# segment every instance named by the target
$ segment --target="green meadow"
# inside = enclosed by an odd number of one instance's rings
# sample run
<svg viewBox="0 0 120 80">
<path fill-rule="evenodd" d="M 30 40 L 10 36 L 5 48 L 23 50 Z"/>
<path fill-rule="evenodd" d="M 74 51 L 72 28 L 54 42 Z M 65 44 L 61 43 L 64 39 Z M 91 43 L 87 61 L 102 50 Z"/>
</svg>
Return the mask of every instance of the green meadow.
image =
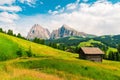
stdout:
<svg viewBox="0 0 120 80">
<path fill-rule="evenodd" d="M 24 40 L 11 36 L 1 33 L 0 34 L 0 80 L 119 80 L 120 78 L 120 62 L 115 61 L 103 60 L 103 62 L 102 63 L 98 63 L 80 59 L 78 59 L 78 54 L 77 54 L 66 52 L 49 47 L 44 45 L 38 44 L 25 40 Z M 26 51 L 30 51 L 28 50 L 30 49 L 33 55 L 32 57 L 28 57 L 26 53 Z M 20 58 L 17 53 L 20 49 L 21 51 L 22 55 Z M 79 45 L 83 45 L 83 42 L 82 44 Z"/>
</svg>

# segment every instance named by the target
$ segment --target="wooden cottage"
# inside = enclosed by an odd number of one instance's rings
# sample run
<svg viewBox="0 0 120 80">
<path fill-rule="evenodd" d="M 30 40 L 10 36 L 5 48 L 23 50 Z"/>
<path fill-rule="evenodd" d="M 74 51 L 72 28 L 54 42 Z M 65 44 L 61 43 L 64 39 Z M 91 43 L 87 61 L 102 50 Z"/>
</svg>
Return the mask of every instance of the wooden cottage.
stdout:
<svg viewBox="0 0 120 80">
<path fill-rule="evenodd" d="M 93 47 L 81 47 L 79 55 L 79 58 L 85 59 L 96 62 L 102 62 L 103 54 L 104 54 L 103 51 L 102 52 L 99 48 Z"/>
</svg>

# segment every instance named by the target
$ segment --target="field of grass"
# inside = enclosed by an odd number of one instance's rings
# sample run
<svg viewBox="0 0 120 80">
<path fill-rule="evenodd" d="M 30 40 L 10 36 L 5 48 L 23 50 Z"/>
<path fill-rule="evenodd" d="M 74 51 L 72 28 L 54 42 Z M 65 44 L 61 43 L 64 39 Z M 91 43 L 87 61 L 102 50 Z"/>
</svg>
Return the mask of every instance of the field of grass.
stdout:
<svg viewBox="0 0 120 80">
<path fill-rule="evenodd" d="M 95 46 L 91 43 L 96 43 L 102 45 L 104 44 L 99 41 L 96 41 L 92 39 L 90 40 L 86 42 L 81 42 L 78 46 L 78 47 L 91 46 Z"/>
<path fill-rule="evenodd" d="M 0 61 L 3 60 L 10 59 L 18 57 L 17 56 L 15 53 L 18 49 L 18 45 L 12 41 L 3 36 L 0 36 Z M 7 54 L 7 55 L 6 56 L 6 54 Z"/>
<path fill-rule="evenodd" d="M 102 63 L 97 63 L 89 61 L 78 59 L 78 54 L 75 54 L 58 50 L 47 46 L 34 43 L 32 43 L 32 42 L 20 39 L 10 36 L 0 33 L 0 55 L 4 55 L 0 57 L 1 58 L 2 58 L 7 55 L 6 59 L 2 59 L 5 61 L 0 61 L 0 80 L 119 80 L 120 78 L 120 62 L 111 61 L 105 60 L 104 59 Z M 23 57 L 19 58 L 16 54 L 16 51 L 20 48 L 24 51 L 29 50 L 29 47 L 31 47 L 32 53 L 36 55 L 36 56 L 28 58 L 29 57 Z"/>
</svg>

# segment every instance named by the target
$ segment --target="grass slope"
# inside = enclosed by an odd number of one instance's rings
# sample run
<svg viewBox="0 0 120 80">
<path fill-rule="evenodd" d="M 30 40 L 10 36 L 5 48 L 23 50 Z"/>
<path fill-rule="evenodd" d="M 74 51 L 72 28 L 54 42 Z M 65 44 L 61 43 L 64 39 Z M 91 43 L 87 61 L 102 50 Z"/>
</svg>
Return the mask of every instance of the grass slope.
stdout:
<svg viewBox="0 0 120 80">
<path fill-rule="evenodd" d="M 1 50 L 0 55 L 4 54 L 2 53 L 6 53 L 5 55 L 7 56 L 8 54 L 13 55 L 15 59 L 13 59 L 5 61 L 1 61 L 0 64 L 0 76 L 1 80 L 49 80 L 47 79 L 52 80 L 119 80 L 120 78 L 120 63 L 118 62 L 112 61 L 108 61 L 104 60 L 103 63 L 96 63 L 84 60 L 78 59 L 78 55 L 54 49 L 47 46 L 34 43 L 24 40 L 20 39 L 10 36 L 0 33 L 0 52 Z M 32 52 L 38 57 L 26 58 L 27 59 L 22 58 L 16 58 L 16 57 L 15 53 L 18 48 L 21 48 L 25 50 L 28 50 L 31 45 Z M 7 47 L 5 46 L 10 45 Z"/>
<path fill-rule="evenodd" d="M 104 44 L 102 42 L 91 39 L 89 40 L 84 42 L 80 42 L 78 46 L 79 47 L 84 47 L 89 46 L 94 47 L 98 47 L 104 51 L 106 51 L 105 54 L 106 52 L 107 56 L 110 51 L 117 52 L 117 50 L 118 49 L 107 46 Z"/>
<path fill-rule="evenodd" d="M 86 42 L 80 42 L 80 44 L 78 45 L 78 47 L 84 47 L 84 46 L 94 46 L 94 44 L 98 44 L 98 45 L 105 45 L 102 42 L 99 41 L 95 41 L 96 40 L 90 39 L 89 41 L 86 41 Z M 93 43 L 95 43 L 93 44 Z"/>
<path fill-rule="evenodd" d="M 17 55 L 13 53 L 17 53 L 16 52 L 18 49 L 18 45 L 4 36 L 3 37 L 0 33 L 0 61 L 3 60 L 5 60 L 15 58 L 17 57 Z"/>
</svg>

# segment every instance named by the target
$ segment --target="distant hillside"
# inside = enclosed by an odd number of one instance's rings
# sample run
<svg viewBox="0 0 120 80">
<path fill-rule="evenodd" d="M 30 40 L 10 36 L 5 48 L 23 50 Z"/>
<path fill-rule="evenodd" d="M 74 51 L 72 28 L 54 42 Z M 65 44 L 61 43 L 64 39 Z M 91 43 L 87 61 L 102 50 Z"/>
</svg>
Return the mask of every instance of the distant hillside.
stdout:
<svg viewBox="0 0 120 80">
<path fill-rule="evenodd" d="M 120 35 L 103 35 L 105 36 L 95 37 L 94 40 L 100 41 L 108 46 L 110 46 L 116 48 L 120 43 Z"/>
<path fill-rule="evenodd" d="M 76 41 L 80 42 L 87 41 L 91 39 L 102 42 L 103 43 L 107 45 L 108 46 L 115 47 L 119 46 L 117 45 L 120 44 L 120 35 L 112 35 L 114 36 L 108 35 L 103 36 L 95 37 L 91 38 L 87 37 L 86 38 L 77 36 L 74 36 L 63 38 L 58 39 L 54 40 L 50 40 L 57 43 L 59 42 L 62 43 L 66 42 L 65 43 L 67 42 L 70 44 L 67 45 L 72 44 L 68 42 L 70 42 L 70 41 L 74 42 L 78 42 Z"/>
<path fill-rule="evenodd" d="M 115 35 L 113 36 L 109 35 L 105 35 L 107 36 L 102 36 L 91 38 L 85 37 L 87 38 L 84 37 L 74 36 L 62 38 L 57 39 L 53 40 L 48 40 L 47 39 L 46 44 L 51 43 L 55 43 L 60 45 L 60 44 L 65 46 L 66 47 L 71 47 L 69 46 L 73 47 L 80 46 L 80 44 L 84 46 L 93 46 L 98 47 L 105 51 L 110 47 L 113 48 L 117 48 L 120 43 L 120 35 Z"/>
<path fill-rule="evenodd" d="M 87 39 L 82 37 L 76 36 L 72 36 L 70 37 L 60 38 L 58 39 L 46 40 L 46 43 L 51 43 L 49 42 L 54 43 L 56 43 L 63 44 L 67 46 L 74 46 L 72 45 L 76 46 L 82 41 L 86 40 Z"/>
</svg>

